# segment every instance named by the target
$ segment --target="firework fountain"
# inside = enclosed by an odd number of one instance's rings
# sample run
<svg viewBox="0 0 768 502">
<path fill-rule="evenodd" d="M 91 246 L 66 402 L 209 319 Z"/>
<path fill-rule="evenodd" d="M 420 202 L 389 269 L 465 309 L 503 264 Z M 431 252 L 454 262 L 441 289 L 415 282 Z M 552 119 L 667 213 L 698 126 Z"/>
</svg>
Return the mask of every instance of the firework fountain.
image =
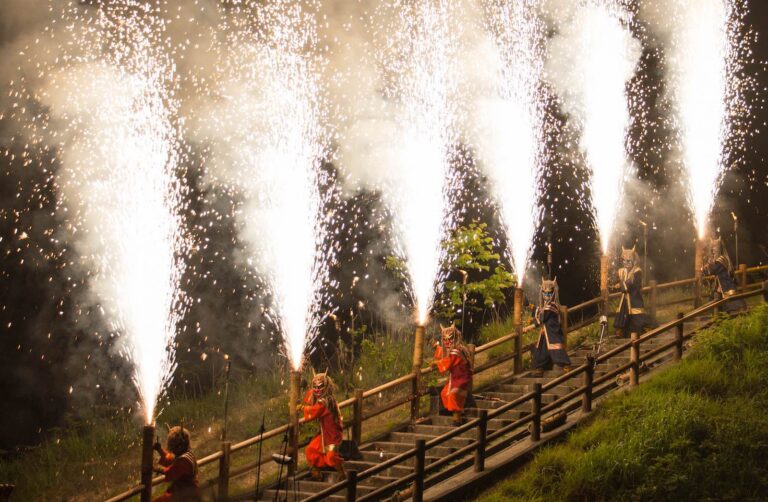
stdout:
<svg viewBox="0 0 768 502">
<path fill-rule="evenodd" d="M 701 289 L 701 268 L 703 264 L 703 241 L 706 236 L 708 221 L 730 152 L 736 149 L 733 143 L 738 138 L 730 128 L 730 116 L 743 105 L 738 76 L 740 68 L 742 43 L 738 38 L 745 5 L 738 0 L 705 0 L 694 4 L 678 0 L 658 5 L 651 3 L 646 9 L 655 9 L 660 26 L 667 31 L 670 47 L 667 53 L 667 78 L 673 100 L 674 124 L 678 134 L 685 174 L 684 183 L 686 196 L 694 221 L 697 238 L 695 244 L 696 303 L 700 303 Z"/>
<path fill-rule="evenodd" d="M 494 96 L 479 103 L 475 122 L 478 128 L 476 141 L 480 160 L 491 181 L 492 189 L 499 206 L 510 249 L 509 258 L 517 274 L 518 287 L 522 287 L 531 252 L 534 233 L 542 214 L 538 199 L 541 168 L 543 164 L 543 136 L 544 104 L 540 84 L 543 67 L 542 40 L 544 27 L 537 16 L 537 0 L 527 0 L 519 2 L 496 2 L 487 6 L 487 12 L 497 49 L 499 62 Z"/>
<path fill-rule="evenodd" d="M 228 34 L 220 46 L 221 66 L 215 87 L 216 103 L 198 112 L 202 137 L 210 140 L 211 177 L 213 182 L 230 190 L 241 202 L 236 212 L 239 236 L 245 247 L 248 263 L 263 278 L 272 297 L 271 316 L 283 338 L 286 354 L 294 370 L 301 369 L 305 346 L 316 334 L 321 321 L 322 287 L 327 277 L 330 249 L 325 245 L 328 223 L 324 208 L 329 196 L 320 190 L 327 181 L 321 167 L 325 153 L 316 62 L 305 50 L 316 44 L 313 18 L 299 6 L 285 2 L 272 2 L 233 10 L 220 32 Z"/>
<path fill-rule="evenodd" d="M 566 109 L 577 123 L 581 133 L 580 147 L 585 157 L 590 173 L 588 185 L 601 248 L 601 274 L 600 285 L 603 296 L 607 299 L 608 256 L 610 241 L 615 225 L 625 180 L 633 170 L 626 152 L 627 136 L 630 123 L 630 114 L 627 96 L 627 85 L 633 75 L 641 53 L 640 43 L 633 38 L 628 28 L 629 15 L 615 0 L 591 0 L 581 7 L 551 42 L 549 58 L 551 83 L 558 90 Z"/>
<path fill-rule="evenodd" d="M 455 60 L 457 37 L 450 24 L 454 10 L 448 0 L 433 1 L 391 5 L 399 23 L 390 42 L 393 50 L 385 55 L 384 68 L 393 75 L 391 84 L 385 91 L 388 99 L 399 103 L 398 121 L 401 126 L 401 141 L 396 161 L 400 166 L 397 178 L 390 178 L 384 191 L 384 197 L 393 216 L 395 233 L 396 252 L 404 262 L 418 326 L 423 326 L 427 322 L 439 277 L 443 251 L 441 242 L 453 222 L 449 206 L 449 195 L 455 175 L 450 167 L 451 148 L 454 141 L 452 95 L 455 90 Z"/>
<path fill-rule="evenodd" d="M 523 284 L 531 253 L 534 234 L 541 217 L 541 209 L 539 204 L 540 178 L 544 150 L 543 145 L 544 104 L 540 82 L 543 69 L 543 26 L 537 14 L 537 0 L 515 2 L 491 2 L 485 5 L 486 16 L 494 41 L 496 66 L 495 85 L 491 96 L 480 100 L 476 108 L 475 133 L 479 158 L 484 170 L 488 175 L 506 233 L 509 250 L 508 256 L 517 276 L 517 285 L 514 297 L 514 320 L 518 333 L 522 333 Z M 516 353 L 522 350 L 520 335 L 516 341 Z M 522 358 L 515 358 L 517 367 Z"/>
<path fill-rule="evenodd" d="M 186 308 L 179 284 L 185 268 L 183 257 L 189 242 L 182 232 L 181 214 L 185 187 L 179 175 L 179 149 L 174 117 L 176 105 L 172 92 L 173 66 L 159 48 L 163 25 L 147 10 L 126 0 L 85 14 L 75 10 L 74 15 L 93 16 L 88 23 L 72 22 L 76 30 L 86 24 L 90 29 L 74 34 L 84 52 L 68 56 L 66 66 L 52 72 L 39 97 L 49 108 L 52 129 L 58 131 L 61 166 L 57 174 L 60 208 L 75 246 L 90 271 L 90 286 L 99 299 L 113 332 L 119 334 L 120 353 L 135 366 L 133 378 L 146 424 L 153 424 L 157 399 L 171 379 L 175 364 L 173 341 L 177 325 Z"/>
<path fill-rule="evenodd" d="M 310 52 L 316 45 L 316 30 L 313 15 L 304 8 L 314 5 L 277 1 L 256 5 L 244 5 L 230 11 L 226 28 L 219 30 L 227 35 L 221 47 L 222 67 L 216 87 L 217 99 L 211 109 L 203 109 L 200 117 L 211 139 L 212 176 L 215 182 L 232 190 L 242 202 L 236 212 L 240 238 L 245 246 L 248 263 L 264 281 L 272 297 L 269 309 L 272 319 L 283 338 L 285 351 L 291 365 L 289 407 L 292 429 L 293 469 L 296 463 L 298 420 L 296 409 L 305 347 L 316 335 L 324 316 L 320 314 L 324 293 L 322 288 L 328 277 L 328 264 L 333 258 L 333 247 L 325 244 L 330 221 L 326 205 L 333 192 L 322 188 L 330 182 L 322 169 L 326 143 L 321 123 L 322 114 L 318 76 L 320 72 L 319 63 Z"/>
</svg>

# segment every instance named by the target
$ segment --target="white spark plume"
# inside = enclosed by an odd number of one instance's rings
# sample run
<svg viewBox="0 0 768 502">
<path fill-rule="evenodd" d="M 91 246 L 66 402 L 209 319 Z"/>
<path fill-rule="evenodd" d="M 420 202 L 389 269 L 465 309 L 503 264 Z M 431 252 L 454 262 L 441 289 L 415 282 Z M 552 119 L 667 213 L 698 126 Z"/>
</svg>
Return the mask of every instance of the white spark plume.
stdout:
<svg viewBox="0 0 768 502">
<path fill-rule="evenodd" d="M 321 121 L 319 70 L 305 48 L 315 46 L 315 26 L 311 16 L 297 3 L 273 2 L 245 11 L 234 11 L 228 38 L 221 47 L 223 64 L 217 84 L 219 100 L 212 108 L 203 109 L 199 115 L 204 137 L 218 138 L 212 145 L 213 178 L 238 192 L 243 202 L 237 213 L 240 235 L 246 246 L 250 264 L 265 278 L 272 296 L 272 316 L 284 338 L 286 352 L 294 369 L 301 368 L 305 346 L 315 337 L 322 318 L 319 314 L 323 296 L 322 287 L 328 277 L 328 265 L 332 258 L 332 249 L 325 245 L 329 216 L 324 211 L 329 195 L 321 192 L 321 185 L 326 182 L 321 166 L 326 147 Z"/>
<path fill-rule="evenodd" d="M 126 4 L 98 10 L 91 32 L 83 33 L 80 42 L 87 45 L 85 56 L 73 58 L 70 65 L 50 75 L 41 95 L 42 101 L 50 107 L 50 121 L 64 138 L 60 144 L 62 164 L 57 176 L 61 207 L 77 248 L 92 271 L 91 285 L 107 313 L 112 330 L 121 336 L 121 353 L 134 364 L 134 381 L 147 424 L 152 423 L 157 399 L 171 379 L 175 364 L 173 340 L 178 322 L 186 310 L 179 284 L 185 269 L 183 258 L 188 242 L 182 232 L 181 211 L 185 189 L 176 172 L 179 159 L 177 132 L 173 120 L 176 104 L 172 94 L 173 65 L 155 48 L 159 26 Z"/>
<path fill-rule="evenodd" d="M 510 259 L 517 274 L 518 285 L 522 286 L 532 249 L 532 242 L 541 214 L 541 208 L 538 202 L 540 176 L 543 159 L 543 101 L 540 89 L 540 80 L 543 68 L 542 38 L 543 28 L 536 11 L 538 0 L 526 0 L 507 2 L 493 0 L 485 5 L 491 31 L 494 37 L 497 57 L 494 85 L 490 95 L 479 98 L 474 107 L 473 134 L 480 161 L 490 180 L 494 197 L 498 202 L 508 241 Z"/>
<path fill-rule="evenodd" d="M 387 98 L 398 103 L 399 144 L 393 160 L 398 165 L 386 181 L 383 195 L 392 214 L 397 252 L 406 265 L 411 293 L 416 310 L 416 320 L 421 325 L 426 323 L 434 298 L 444 251 L 440 243 L 452 225 L 449 196 L 455 176 L 449 164 L 455 135 L 453 128 L 453 94 L 456 84 L 455 62 L 457 37 L 456 29 L 450 26 L 453 10 L 450 0 L 437 0 L 404 4 L 396 2 L 391 6 L 399 14 L 397 27 L 390 45 L 393 50 L 382 64 L 393 74 L 392 85 L 386 91 Z"/>
<path fill-rule="evenodd" d="M 699 238 L 704 237 L 710 212 L 721 181 L 727 157 L 727 141 L 729 137 L 729 106 L 733 100 L 739 100 L 733 78 L 737 60 L 736 26 L 739 16 L 736 2 L 728 0 L 702 0 L 694 3 L 676 0 L 664 5 L 664 11 L 670 18 L 665 22 L 673 24 L 670 40 L 671 46 L 668 52 L 668 76 L 674 103 L 674 114 L 686 172 L 687 199 L 695 220 L 695 224 Z"/>
<path fill-rule="evenodd" d="M 631 34 L 627 26 L 628 14 L 612 0 L 591 0 L 579 8 L 550 43 L 547 67 L 550 82 L 560 95 L 565 108 L 580 127 L 580 146 L 591 172 L 589 184 L 594 212 L 603 254 L 607 254 L 624 188 L 624 182 L 633 169 L 626 152 L 626 146 L 630 117 L 626 88 L 634 73 L 641 54 L 641 45 Z"/>
</svg>

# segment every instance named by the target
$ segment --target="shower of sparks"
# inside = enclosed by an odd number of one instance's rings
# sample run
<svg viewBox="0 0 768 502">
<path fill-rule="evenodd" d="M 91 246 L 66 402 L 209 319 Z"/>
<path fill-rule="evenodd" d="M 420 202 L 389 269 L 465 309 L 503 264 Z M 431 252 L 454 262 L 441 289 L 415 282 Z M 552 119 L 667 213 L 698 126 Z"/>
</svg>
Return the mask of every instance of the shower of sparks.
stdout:
<svg viewBox="0 0 768 502">
<path fill-rule="evenodd" d="M 494 98 L 483 100 L 476 111 L 478 131 L 477 147 L 481 163 L 491 182 L 493 193 L 499 205 L 509 247 L 509 257 L 516 272 L 518 285 L 522 286 L 532 249 L 532 241 L 542 212 L 539 204 L 540 176 L 543 159 L 543 129 L 544 103 L 539 85 L 543 67 L 543 53 L 542 48 L 543 26 L 537 15 L 538 0 L 507 2 L 494 0 L 485 5 L 499 55 L 498 81 Z"/>
<path fill-rule="evenodd" d="M 628 129 L 631 121 L 626 88 L 634 73 L 641 50 L 639 41 L 633 38 L 627 26 L 629 15 L 615 0 L 590 0 L 576 12 L 575 16 L 550 45 L 550 59 L 556 61 L 560 74 L 553 75 L 552 82 L 559 89 L 563 100 L 571 103 L 572 115 L 581 130 L 580 147 L 584 154 L 590 173 L 589 186 L 594 214 L 603 254 L 607 254 L 624 190 L 624 182 L 633 169 L 626 151 Z"/>
<path fill-rule="evenodd" d="M 334 192 L 328 188 L 329 178 L 321 166 L 326 154 L 326 141 L 322 126 L 318 63 L 308 51 L 316 46 L 316 29 L 312 14 L 302 9 L 309 4 L 279 0 L 233 10 L 229 19 L 228 37 L 222 47 L 223 67 L 217 83 L 218 103 L 200 115 L 204 127 L 211 127 L 202 134 L 212 139 L 213 176 L 217 182 L 232 189 L 242 201 L 237 213 L 240 240 L 245 244 L 249 263 L 265 281 L 272 296 L 270 316 L 283 336 L 286 353 L 294 369 L 301 369 L 305 347 L 316 335 L 324 316 L 320 314 L 329 265 L 333 260 L 333 247 L 326 244 L 331 215 L 327 213 L 327 205 Z"/>
<path fill-rule="evenodd" d="M 90 286 L 103 306 L 112 331 L 121 337 L 120 353 L 134 365 L 133 379 L 147 423 L 153 423 L 157 400 L 169 382 L 175 369 L 174 338 L 176 326 L 186 310 L 179 284 L 185 269 L 183 257 L 189 243 L 182 233 L 181 211 L 186 190 L 178 175 L 179 147 L 174 118 L 176 103 L 172 95 L 173 65 L 157 46 L 162 28 L 150 10 L 138 2 L 123 1 L 85 13 L 75 10 L 74 15 L 91 16 L 87 31 L 75 34 L 81 53 L 72 55 L 67 65 L 51 72 L 38 98 L 50 108 L 49 125 L 58 141 L 61 166 L 57 174 L 60 208 L 74 244 L 91 273 Z M 72 26 L 81 26 L 79 18 Z"/>
<path fill-rule="evenodd" d="M 450 165 L 454 137 L 453 118 L 453 102 L 456 83 L 456 54 L 457 32 L 450 24 L 454 14 L 453 0 L 429 0 L 422 2 L 395 2 L 389 6 L 396 13 L 398 25 L 390 42 L 391 53 L 387 53 L 383 66 L 394 76 L 385 92 L 387 97 L 401 106 L 400 124 L 401 142 L 397 147 L 398 177 L 390 177 L 383 195 L 393 216 L 396 250 L 406 267 L 410 291 L 416 312 L 416 322 L 421 325 L 426 323 L 436 293 L 444 252 L 441 242 L 452 225 L 449 196 L 456 176 Z"/>
<path fill-rule="evenodd" d="M 672 34 L 672 44 L 668 58 L 668 73 L 674 101 L 675 119 L 682 149 L 684 166 L 687 173 L 686 194 L 699 238 L 705 237 L 708 219 L 719 187 L 728 157 L 729 124 L 730 112 L 738 108 L 741 98 L 735 78 L 740 68 L 738 36 L 743 10 L 738 0 L 705 0 L 693 3 L 678 1 L 673 3 L 675 10 L 674 22 L 676 26 Z"/>
</svg>

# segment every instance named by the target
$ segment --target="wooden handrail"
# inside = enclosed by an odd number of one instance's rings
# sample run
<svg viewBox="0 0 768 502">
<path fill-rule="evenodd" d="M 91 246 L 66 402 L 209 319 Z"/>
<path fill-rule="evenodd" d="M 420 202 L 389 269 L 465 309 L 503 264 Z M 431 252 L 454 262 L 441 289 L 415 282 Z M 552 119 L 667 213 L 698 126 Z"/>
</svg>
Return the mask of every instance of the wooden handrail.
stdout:
<svg viewBox="0 0 768 502">
<path fill-rule="evenodd" d="M 641 343 L 734 299 L 745 299 L 759 294 L 765 290 L 765 283 L 752 283 L 741 292 L 727 298 L 705 304 L 675 320 L 666 323 L 638 338 L 637 343 Z M 255 445 L 286 432 L 290 426 L 285 424 L 274 429 L 232 445 L 229 452 L 233 453 Z M 358 474 L 357 481 L 362 481 L 387 468 L 409 459 L 417 453 L 414 448 Z M 361 393 L 366 398 L 411 382 L 415 377 L 415 373 L 410 373 Z M 478 418 L 428 442 L 427 450 L 479 425 Z M 533 398 L 535 393 L 531 392 L 488 412 L 489 420 Z M 531 413 L 487 435 L 489 442 L 534 419 Z M 424 393 L 420 392 L 388 404 L 363 416 L 363 421 L 415 399 L 419 399 Z M 582 365 L 542 386 L 542 393 L 588 370 L 587 365 Z M 541 413 L 553 409 L 585 392 L 586 387 L 582 386 L 557 400 L 542 407 Z M 592 380 L 592 387 L 598 386 L 631 367 L 633 363 L 627 363 Z M 477 347 L 475 353 L 481 353 L 516 338 L 518 333 L 512 333 Z M 138 485 L 109 499 L 108 502 L 121 502 L 141 492 L 143 485 Z M 599 363 L 630 348 L 633 342 L 627 342 L 599 356 L 595 363 Z M 310 500 L 320 500 L 319 495 L 326 496 L 346 488 L 348 480 L 344 480 L 313 496 Z M 656 285 L 657 290 L 693 284 L 696 279 L 685 279 Z M 639 360 L 645 360 L 674 347 L 675 342 L 670 342 L 643 355 Z M 218 451 L 198 460 L 198 466 L 203 466 L 221 459 L 224 452 Z M 570 313 L 598 304 L 603 300 L 599 297 L 569 308 Z M 258 463 L 253 462 L 239 468 L 231 473 L 230 477 L 248 472 L 247 467 L 255 468 Z M 768 264 L 745 269 L 748 274 L 768 270 Z M 341 409 L 355 404 L 357 398 L 353 397 L 338 403 Z M 478 366 L 479 372 L 492 368 L 505 360 L 497 360 L 494 364 Z M 153 487 L 165 481 L 163 475 L 152 479 Z M 432 370 L 431 366 L 421 369 L 421 374 L 429 374 Z M 523 333 L 536 329 L 534 325 L 528 325 L 523 329 Z M 368 494 L 383 492 L 388 485 Z M 645 287 L 642 291 L 650 291 L 650 287 Z M 617 297 L 618 292 L 608 297 Z"/>
</svg>

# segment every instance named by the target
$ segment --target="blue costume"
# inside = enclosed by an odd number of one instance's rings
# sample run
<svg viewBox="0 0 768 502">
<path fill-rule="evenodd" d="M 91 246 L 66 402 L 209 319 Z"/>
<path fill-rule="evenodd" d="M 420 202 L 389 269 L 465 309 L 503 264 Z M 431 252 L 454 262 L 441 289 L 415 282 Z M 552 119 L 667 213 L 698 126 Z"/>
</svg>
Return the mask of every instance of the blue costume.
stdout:
<svg viewBox="0 0 768 502">
<path fill-rule="evenodd" d="M 720 238 L 710 240 L 710 252 L 707 263 L 703 266 L 702 271 L 704 275 L 712 275 L 715 277 L 716 287 L 712 294 L 713 300 L 718 300 L 723 298 L 727 298 L 736 294 L 737 285 L 733 275 L 733 271 L 730 260 L 723 244 Z M 743 299 L 727 301 L 724 306 L 724 310 L 730 313 L 746 308 L 746 303 Z"/>
<path fill-rule="evenodd" d="M 551 369 L 554 364 L 561 366 L 566 371 L 570 370 L 571 361 L 566 352 L 565 338 L 560 323 L 559 298 L 556 279 L 552 281 L 542 280 L 540 302 L 534 315 L 534 324 L 541 329 L 538 338 L 532 350 L 533 368 L 538 372 Z"/>
<path fill-rule="evenodd" d="M 637 265 L 639 258 L 633 248 L 629 249 L 622 248 L 622 257 L 623 267 L 618 270 L 619 282 L 615 287 L 622 293 L 614 322 L 614 328 L 627 334 L 632 333 L 641 333 L 648 323 L 646 317 L 642 292 L 642 271 Z"/>
</svg>

